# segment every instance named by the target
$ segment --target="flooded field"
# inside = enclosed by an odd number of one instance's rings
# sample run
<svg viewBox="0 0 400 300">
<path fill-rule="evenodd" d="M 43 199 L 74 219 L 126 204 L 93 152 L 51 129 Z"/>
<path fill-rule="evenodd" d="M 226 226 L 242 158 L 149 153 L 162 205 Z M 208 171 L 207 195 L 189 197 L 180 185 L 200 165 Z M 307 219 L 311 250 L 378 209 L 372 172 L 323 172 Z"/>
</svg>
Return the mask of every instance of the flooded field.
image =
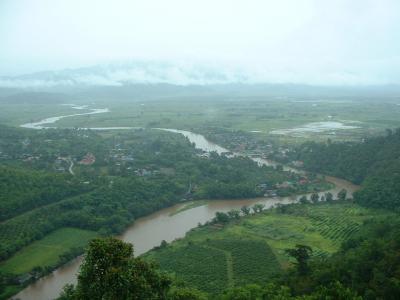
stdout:
<svg viewBox="0 0 400 300">
<path fill-rule="evenodd" d="M 305 125 L 288 129 L 280 129 L 271 131 L 270 134 L 283 135 L 300 135 L 312 133 L 330 133 L 334 135 L 336 130 L 349 130 L 362 128 L 360 126 L 348 125 L 341 122 L 333 121 L 328 121 L 326 122 L 314 122 L 306 124 Z M 350 122 L 354 124 L 354 121 Z"/>
</svg>

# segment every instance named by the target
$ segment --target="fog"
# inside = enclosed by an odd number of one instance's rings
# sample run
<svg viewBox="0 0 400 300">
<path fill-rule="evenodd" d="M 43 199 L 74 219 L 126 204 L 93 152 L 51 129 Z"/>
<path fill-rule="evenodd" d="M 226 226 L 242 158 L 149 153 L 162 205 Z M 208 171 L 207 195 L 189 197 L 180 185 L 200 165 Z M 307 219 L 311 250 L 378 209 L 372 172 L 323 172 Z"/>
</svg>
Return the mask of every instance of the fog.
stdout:
<svg viewBox="0 0 400 300">
<path fill-rule="evenodd" d="M 233 82 L 256 83 L 299 83 L 325 85 L 359 85 L 400 84 L 400 0 L 337 0 L 333 1 L 293 0 L 268 1 L 264 0 L 235 0 L 204 1 L 179 0 L 161 1 L 148 0 L 144 1 L 44 0 L 1 0 L 0 5 L 0 68 L 0 86 L 32 86 L 81 83 L 103 85 L 118 85 L 122 82 L 160 82 L 178 84 L 200 84 Z M 4 78 L 38 71 L 88 67 L 93 65 L 119 66 L 110 68 L 88 68 L 94 72 L 59 74 L 58 78 Z M 132 67 L 118 69 L 126 63 Z M 146 62 L 138 67 L 137 62 Z"/>
</svg>

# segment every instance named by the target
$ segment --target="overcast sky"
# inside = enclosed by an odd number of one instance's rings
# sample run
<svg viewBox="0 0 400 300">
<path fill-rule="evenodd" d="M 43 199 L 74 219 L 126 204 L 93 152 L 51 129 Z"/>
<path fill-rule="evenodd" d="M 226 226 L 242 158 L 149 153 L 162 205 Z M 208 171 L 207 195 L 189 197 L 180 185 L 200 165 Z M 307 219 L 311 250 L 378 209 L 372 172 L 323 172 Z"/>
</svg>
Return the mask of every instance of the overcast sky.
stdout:
<svg viewBox="0 0 400 300">
<path fill-rule="evenodd" d="M 164 60 L 172 62 L 186 62 L 217 66 L 239 67 L 266 75 L 269 80 L 282 82 L 374 84 L 400 83 L 400 0 L 195 0 L 144 0 L 140 1 L 130 0 L 0 0 L 0 75 L 13 75 L 51 69 L 72 68 L 94 64 L 128 60 Z"/>
</svg>

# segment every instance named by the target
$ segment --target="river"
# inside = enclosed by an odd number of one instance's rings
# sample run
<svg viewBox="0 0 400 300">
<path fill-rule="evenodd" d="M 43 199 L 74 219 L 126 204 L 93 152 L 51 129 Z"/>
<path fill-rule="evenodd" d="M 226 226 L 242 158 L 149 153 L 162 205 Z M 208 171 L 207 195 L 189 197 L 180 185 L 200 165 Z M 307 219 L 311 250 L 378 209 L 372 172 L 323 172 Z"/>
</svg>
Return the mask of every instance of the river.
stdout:
<svg viewBox="0 0 400 300">
<path fill-rule="evenodd" d="M 250 206 L 256 203 L 262 203 L 268 208 L 278 203 L 285 204 L 296 202 L 301 196 L 292 196 L 288 197 L 262 198 L 235 200 L 214 200 L 206 202 L 204 205 L 185 210 L 176 214 L 175 213 L 188 203 L 175 205 L 158 211 L 145 217 L 140 218 L 135 221 L 133 225 L 129 226 L 120 237 L 123 240 L 134 244 L 135 255 L 140 255 L 160 244 L 163 239 L 170 243 L 175 239 L 184 237 L 187 232 L 198 225 L 212 219 L 217 211 L 228 211 L 232 209 L 238 209 L 245 205 Z M 76 282 L 76 277 L 82 258 L 78 257 L 67 264 L 59 268 L 50 274 L 30 285 L 11 299 L 32 300 L 46 300 L 56 298 L 65 284 Z M 157 128 L 157 129 L 182 134 L 188 138 L 190 142 L 194 143 L 195 147 L 208 152 L 215 151 L 219 153 L 228 152 L 228 150 L 218 145 L 207 140 L 204 136 L 188 131 L 172 129 Z M 335 184 L 335 188 L 329 191 L 335 195 L 344 187 L 351 195 L 358 187 L 344 180 L 326 176 L 327 180 Z M 258 158 L 251 158 L 259 164 L 274 165 L 274 162 Z M 52 118 L 46 118 L 47 121 L 51 119 L 51 122 L 36 122 L 40 126 L 50 123 L 54 123 Z M 290 168 L 286 168 L 298 172 L 300 171 Z M 101 130 L 112 129 L 114 128 L 104 128 Z M 233 155 L 241 155 L 238 152 Z M 32 128 L 28 126 L 23 127 Z"/>
</svg>

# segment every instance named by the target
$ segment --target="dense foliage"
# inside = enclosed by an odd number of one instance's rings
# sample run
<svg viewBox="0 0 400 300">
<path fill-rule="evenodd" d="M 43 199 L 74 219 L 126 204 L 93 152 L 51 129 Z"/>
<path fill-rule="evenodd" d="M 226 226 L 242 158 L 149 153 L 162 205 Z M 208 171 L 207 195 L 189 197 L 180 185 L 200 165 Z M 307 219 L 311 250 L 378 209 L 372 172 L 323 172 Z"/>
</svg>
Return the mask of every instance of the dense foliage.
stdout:
<svg viewBox="0 0 400 300">
<path fill-rule="evenodd" d="M 89 191 L 91 186 L 83 184 L 71 176 L 62 174 L 53 174 L 13 167 L 3 166 L 0 165 L 0 222 L 24 212 L 53 202 L 57 202 L 61 199 Z"/>
<path fill-rule="evenodd" d="M 160 273 L 150 264 L 138 258 L 133 258 L 133 249 L 132 245 L 113 238 L 106 239 L 96 239 L 91 242 L 87 251 L 78 276 L 78 283 L 76 289 L 71 286 L 67 286 L 59 299 L 65 300 L 70 299 L 84 300 L 101 299 L 107 300 L 116 299 L 130 299 L 134 300 L 151 299 L 165 299 L 169 287 L 171 283 L 168 277 Z"/>
<path fill-rule="evenodd" d="M 26 247 L 56 231 L 66 227 L 89 230 L 94 235 L 107 235 L 120 233 L 137 218 L 182 201 L 201 199 L 242 198 L 254 197 L 263 195 L 267 189 L 273 189 L 279 194 L 289 194 L 324 189 L 328 187 L 322 180 L 310 180 L 308 184 L 299 185 L 300 175 L 267 166 L 260 167 L 251 159 L 244 157 L 229 158 L 215 153 L 204 153 L 179 134 L 153 130 L 143 130 L 120 132 L 97 132 L 88 130 L 68 129 L 29 130 L 0 126 L 0 187 L 2 192 L 0 196 L 0 273 L 10 272 L 12 288 L 20 288 L 50 271 L 56 266 L 82 251 L 81 245 L 75 249 L 70 245 L 59 252 L 60 256 L 57 262 L 46 265 L 39 263 L 35 266 L 35 272 L 16 267 L 10 268 L 8 262 L 16 256 L 20 255 Z M 276 188 L 282 182 L 291 182 L 290 188 Z"/>
<path fill-rule="evenodd" d="M 46 234 L 60 227 L 75 227 L 99 231 L 104 234 L 119 233 L 136 218 L 172 204 L 179 200 L 178 195 L 184 191 L 171 180 L 149 181 L 139 178 L 131 177 L 127 178 L 114 179 L 113 183 L 100 187 L 94 191 L 60 201 L 20 215 L 0 223 L 0 257 L 4 259 L 12 254 L 17 250 L 33 241 L 41 238 Z"/>
<path fill-rule="evenodd" d="M 311 261 L 309 266 L 310 270 L 307 276 L 294 271 L 286 275 L 281 282 L 289 286 L 294 294 L 299 295 L 321 289 L 337 282 L 359 295 L 364 299 L 399 299 L 400 295 L 400 285 L 399 281 L 400 275 L 400 224 L 398 218 L 396 217 L 386 220 L 374 220 L 365 225 L 361 234 L 356 238 L 351 239 L 343 243 L 340 251 L 328 259 Z"/>
<path fill-rule="evenodd" d="M 362 183 L 362 189 L 354 195 L 357 202 L 364 205 L 372 207 L 380 207 L 392 209 L 398 209 L 400 205 L 400 129 L 393 131 L 389 130 L 386 136 L 369 138 L 360 143 L 333 143 L 329 142 L 324 144 L 311 142 L 303 144 L 290 153 L 288 160 L 299 160 L 304 162 L 305 168 L 312 171 L 331 175 L 344 178 L 358 184 Z"/>
</svg>

